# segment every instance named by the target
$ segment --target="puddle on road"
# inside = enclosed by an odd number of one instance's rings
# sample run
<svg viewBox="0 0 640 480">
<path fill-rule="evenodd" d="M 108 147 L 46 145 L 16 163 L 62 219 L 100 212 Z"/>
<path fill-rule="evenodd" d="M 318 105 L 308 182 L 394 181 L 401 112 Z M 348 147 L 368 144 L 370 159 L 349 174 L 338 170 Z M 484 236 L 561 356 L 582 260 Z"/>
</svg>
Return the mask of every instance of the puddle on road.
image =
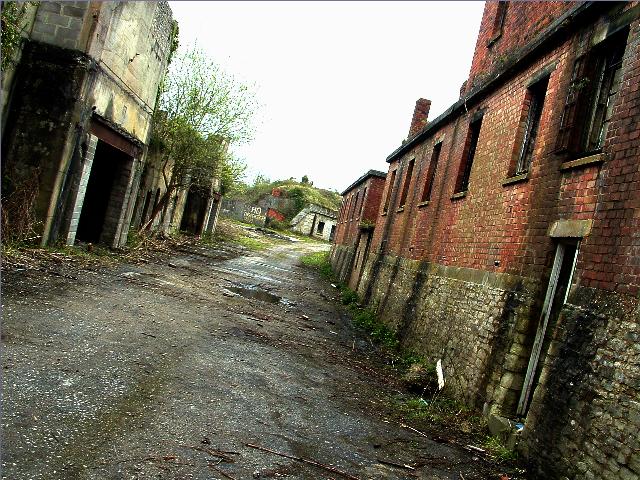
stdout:
<svg viewBox="0 0 640 480">
<path fill-rule="evenodd" d="M 257 287 L 238 287 L 228 286 L 227 289 L 242 296 L 246 298 L 254 299 L 262 301 L 269 303 L 288 303 L 283 301 L 282 297 L 271 293 Z"/>
</svg>

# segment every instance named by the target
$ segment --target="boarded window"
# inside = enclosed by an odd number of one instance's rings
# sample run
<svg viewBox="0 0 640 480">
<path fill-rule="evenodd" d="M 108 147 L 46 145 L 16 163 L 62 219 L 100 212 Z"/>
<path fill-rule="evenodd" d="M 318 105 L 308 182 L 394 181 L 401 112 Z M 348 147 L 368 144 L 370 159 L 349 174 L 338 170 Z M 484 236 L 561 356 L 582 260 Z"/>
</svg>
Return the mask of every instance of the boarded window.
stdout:
<svg viewBox="0 0 640 480">
<path fill-rule="evenodd" d="M 487 47 L 489 47 L 495 43 L 502 35 L 508 7 L 508 2 L 500 0 L 496 7 L 496 14 L 494 18 L 494 22 L 492 32 L 492 34 L 487 43 Z"/>
<path fill-rule="evenodd" d="M 360 217 L 362 215 L 365 201 L 367 190 L 366 186 L 363 191 L 362 199 L 361 202 L 360 206 L 359 215 Z"/>
<path fill-rule="evenodd" d="M 357 192 L 355 199 L 352 206 L 352 210 L 350 216 L 352 221 L 354 218 L 358 203 L 360 195 L 360 192 Z"/>
</svg>

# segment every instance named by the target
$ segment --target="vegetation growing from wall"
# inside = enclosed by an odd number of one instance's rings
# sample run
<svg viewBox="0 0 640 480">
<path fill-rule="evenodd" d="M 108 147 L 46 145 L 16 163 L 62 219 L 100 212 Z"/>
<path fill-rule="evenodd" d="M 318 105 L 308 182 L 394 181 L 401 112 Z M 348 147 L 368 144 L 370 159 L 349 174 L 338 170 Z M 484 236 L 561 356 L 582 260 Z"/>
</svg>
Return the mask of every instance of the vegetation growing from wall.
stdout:
<svg viewBox="0 0 640 480">
<path fill-rule="evenodd" d="M 0 38 L 1 44 L 1 66 L 3 73 L 9 66 L 13 65 L 14 58 L 22 42 L 22 32 L 24 28 L 24 18 L 28 5 L 37 5 L 38 2 L 27 2 L 3 1 L 1 7 L 0 13 L 1 19 L 1 34 Z"/>
</svg>

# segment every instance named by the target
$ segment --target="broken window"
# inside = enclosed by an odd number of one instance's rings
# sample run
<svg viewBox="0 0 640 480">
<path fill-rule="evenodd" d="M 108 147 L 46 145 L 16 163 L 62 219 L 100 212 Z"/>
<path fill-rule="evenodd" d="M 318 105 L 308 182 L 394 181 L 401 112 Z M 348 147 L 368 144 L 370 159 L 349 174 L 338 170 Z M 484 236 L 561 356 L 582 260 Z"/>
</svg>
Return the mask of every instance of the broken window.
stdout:
<svg viewBox="0 0 640 480">
<path fill-rule="evenodd" d="M 318 223 L 317 229 L 317 233 L 322 236 L 325 224 L 325 223 L 321 221 Z"/>
<path fill-rule="evenodd" d="M 407 168 L 407 172 L 405 176 L 405 179 L 402 192 L 401 194 L 400 203 L 399 207 L 401 208 L 405 205 L 407 197 L 413 172 L 414 164 L 414 159 L 409 161 Z"/>
<path fill-rule="evenodd" d="M 391 172 L 390 182 L 388 186 L 383 210 L 383 214 L 387 214 L 390 203 L 391 197 L 395 181 L 396 175 L 396 169 Z"/>
<path fill-rule="evenodd" d="M 621 67 L 628 34 L 627 29 L 612 36 L 576 59 L 573 69 L 570 86 L 562 116 L 560 128 L 556 146 L 558 151 L 565 151 L 574 156 L 582 156 L 601 151 L 605 139 L 615 100 L 621 81 Z"/>
<path fill-rule="evenodd" d="M 437 166 L 442 146 L 442 142 L 440 142 L 434 145 L 426 176 L 424 188 L 422 195 L 421 202 L 425 202 L 430 200 L 434 180 Z"/>
<path fill-rule="evenodd" d="M 544 78 L 527 89 L 525 100 L 525 105 L 528 109 L 524 127 L 524 135 L 519 155 L 514 174 L 517 175 L 523 174 L 528 172 L 531 164 L 536 139 L 538 131 L 549 79 L 549 77 Z"/>
<path fill-rule="evenodd" d="M 467 191 L 469 184 L 470 175 L 480 133 L 482 121 L 482 116 L 470 123 L 470 124 L 463 152 L 463 158 L 461 163 L 456 184 L 455 193 L 461 193 Z"/>
</svg>

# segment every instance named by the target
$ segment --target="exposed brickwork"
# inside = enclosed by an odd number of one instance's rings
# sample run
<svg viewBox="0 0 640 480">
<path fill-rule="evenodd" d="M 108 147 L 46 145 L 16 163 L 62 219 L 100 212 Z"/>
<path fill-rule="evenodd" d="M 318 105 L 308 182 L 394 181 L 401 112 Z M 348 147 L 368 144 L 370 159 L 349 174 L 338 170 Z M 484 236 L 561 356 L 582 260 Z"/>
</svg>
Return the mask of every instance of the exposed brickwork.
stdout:
<svg viewBox="0 0 640 480">
<path fill-rule="evenodd" d="M 487 3 L 465 94 L 477 92 L 457 104 L 446 117 L 435 120 L 388 158 L 390 163 L 382 203 L 390 203 L 377 217 L 369 256 L 356 283 L 360 295 L 399 333 L 404 344 L 425 354 L 432 361 L 442 358 L 450 391 L 490 411 L 515 418 L 527 371 L 558 244 L 578 244 L 577 256 L 567 294 L 545 332 L 529 410 L 524 410 L 525 429 L 520 446 L 541 478 L 637 478 L 640 472 L 637 459 L 639 419 L 640 377 L 637 341 L 640 295 L 640 162 L 640 9 L 638 1 L 619 5 L 518 2 L 509 4 L 498 36 L 496 28 L 497 3 Z M 598 76 L 594 74 L 582 83 L 575 83 L 575 65 L 605 54 L 615 40 L 625 46 L 618 89 L 610 106 L 610 120 L 602 148 L 594 151 L 561 149 L 560 133 L 570 120 L 562 118 L 569 98 Z M 528 125 L 532 86 L 544 79 L 545 90 L 529 167 L 515 175 Z M 483 118 L 466 191 L 459 192 L 460 175 L 469 149 L 469 125 Z M 357 254 L 346 227 L 333 254 L 338 267 Z M 438 159 L 429 200 L 423 200 L 433 157 Z M 411 161 L 414 165 L 404 206 L 400 199 Z M 432 155 L 436 144 L 441 144 L 439 155 Z M 526 62 L 517 60 L 527 51 Z M 571 135 L 581 136 L 577 126 Z M 352 196 L 344 196 L 347 207 Z"/>
<path fill-rule="evenodd" d="M 341 281 L 349 282 L 358 245 L 361 241 L 361 227 L 366 226 L 369 230 L 374 226 L 379 214 L 385 182 L 383 172 L 370 171 L 348 188 L 342 193 L 343 201 L 339 211 L 334 239 L 334 246 L 331 253 L 331 262 Z M 360 254 L 364 256 L 364 250 L 368 250 L 368 241 L 362 248 Z M 358 271 L 354 278 L 360 276 Z M 364 257 L 359 261 L 364 263 Z"/>
<path fill-rule="evenodd" d="M 502 66 L 521 49 L 525 47 L 564 13 L 568 11 L 575 6 L 577 2 L 545 2 L 543 9 L 538 2 L 527 2 L 521 6 L 508 2 L 502 28 L 496 31 L 495 24 L 500 2 L 496 1 L 486 2 L 485 9 L 481 23 L 469 77 L 466 87 L 466 91 L 480 83 L 488 74 Z"/>
<path fill-rule="evenodd" d="M 431 105 L 431 101 L 426 99 L 420 98 L 416 102 L 412 119 L 409 132 L 409 137 L 413 136 L 413 135 L 419 131 L 427 124 L 429 111 Z"/>
</svg>

